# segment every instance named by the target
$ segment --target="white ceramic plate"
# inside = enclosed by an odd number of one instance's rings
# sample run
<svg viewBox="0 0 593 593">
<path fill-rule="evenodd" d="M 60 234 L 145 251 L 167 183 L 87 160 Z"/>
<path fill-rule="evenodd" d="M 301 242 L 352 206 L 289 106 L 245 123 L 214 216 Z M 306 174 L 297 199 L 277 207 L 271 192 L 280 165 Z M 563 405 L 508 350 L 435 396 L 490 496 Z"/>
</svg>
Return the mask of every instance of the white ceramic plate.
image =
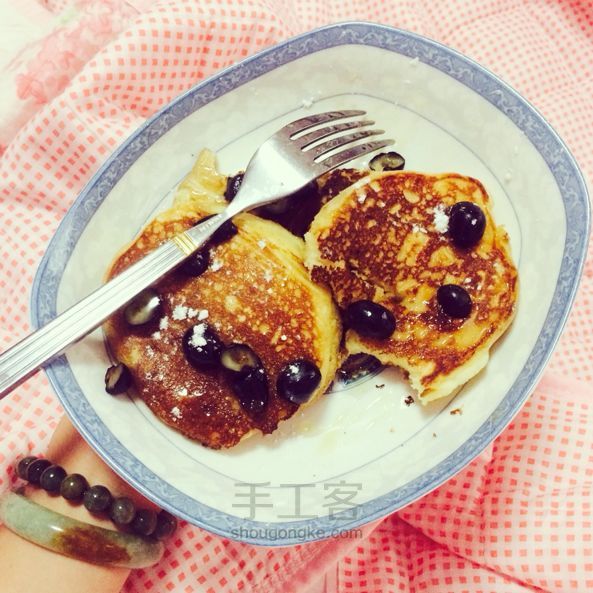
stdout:
<svg viewBox="0 0 593 593">
<path fill-rule="evenodd" d="M 164 208 L 201 148 L 216 150 L 222 170 L 231 173 L 244 166 L 258 145 L 285 123 L 309 113 L 334 109 L 362 108 L 398 142 L 394 148 L 405 156 L 408 169 L 430 172 L 456 172 L 480 179 L 493 197 L 495 219 L 507 228 L 520 274 L 521 288 L 516 322 L 494 350 L 489 366 L 454 398 L 423 407 L 403 404 L 410 390 L 393 369 L 329 395 L 311 409 L 297 414 L 270 437 L 254 437 L 230 451 L 213 451 L 189 441 L 156 420 L 138 400 L 108 397 L 102 379 L 109 362 L 100 331 L 86 338 L 48 368 L 48 374 L 71 420 L 107 463 L 145 495 L 182 518 L 224 536 L 260 544 L 283 545 L 318 539 L 388 514 L 428 492 L 465 466 L 509 423 L 531 391 L 565 323 L 582 268 L 588 234 L 589 212 L 584 182 L 568 150 L 539 114 L 510 88 L 474 62 L 438 44 L 412 34 L 372 24 L 352 23 L 332 26 L 300 36 L 250 58 L 191 89 L 154 117 L 119 148 L 83 191 L 57 231 L 38 272 L 33 293 L 34 323 L 41 325 L 100 285 L 108 266 L 121 246 L 133 237 L 154 212 Z"/>
</svg>

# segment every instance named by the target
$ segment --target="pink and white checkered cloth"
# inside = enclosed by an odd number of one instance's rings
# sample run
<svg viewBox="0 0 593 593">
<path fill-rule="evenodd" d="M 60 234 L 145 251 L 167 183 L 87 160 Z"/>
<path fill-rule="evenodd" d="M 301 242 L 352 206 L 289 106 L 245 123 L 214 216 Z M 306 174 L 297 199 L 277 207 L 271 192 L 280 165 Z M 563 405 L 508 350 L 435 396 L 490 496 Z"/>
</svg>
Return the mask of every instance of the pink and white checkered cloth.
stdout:
<svg viewBox="0 0 593 593">
<path fill-rule="evenodd" d="M 117 145 L 151 113 L 207 75 L 284 38 L 330 22 L 358 19 L 380 22 L 418 32 L 462 51 L 503 77 L 541 110 L 572 150 L 590 183 L 593 176 L 593 2 L 580 0 L 299 0 L 21 0 L 14 8 L 34 18 L 55 18 L 54 33 L 23 49 L 0 78 L 3 101 L 0 112 L 0 351 L 29 330 L 28 297 L 36 267 L 56 226 L 84 184 Z M 159 566 L 131 573 L 125 592 L 170 591 L 182 593 L 251 591 L 264 592 L 313 590 L 328 570 L 331 590 L 356 593 L 477 592 L 588 591 L 593 587 L 593 260 L 590 252 L 574 311 L 542 383 L 516 420 L 478 459 L 448 483 L 402 511 L 368 527 L 363 539 L 338 539 L 282 549 L 265 549 L 228 541 L 186 524 L 179 530 Z M 26 451 L 43 451 L 62 411 L 45 378 L 39 374 L 2 402 L 0 414 L 0 482 L 5 489 L 10 482 L 12 460 Z"/>
</svg>

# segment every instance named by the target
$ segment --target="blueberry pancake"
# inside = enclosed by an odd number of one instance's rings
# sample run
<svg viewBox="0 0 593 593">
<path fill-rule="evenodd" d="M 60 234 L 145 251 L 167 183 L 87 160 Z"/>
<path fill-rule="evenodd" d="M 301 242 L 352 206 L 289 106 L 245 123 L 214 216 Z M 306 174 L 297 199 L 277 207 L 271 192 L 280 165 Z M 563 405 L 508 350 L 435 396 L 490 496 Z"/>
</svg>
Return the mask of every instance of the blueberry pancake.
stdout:
<svg viewBox="0 0 593 593">
<path fill-rule="evenodd" d="M 349 354 L 364 353 L 373 355 L 385 364 L 397 366 L 407 371 L 411 385 L 425 402 L 452 394 L 486 365 L 491 347 L 511 323 L 514 313 L 518 287 L 517 272 L 510 254 L 508 236 L 492 219 L 489 197 L 481 183 L 474 179 L 454 174 L 429 175 L 402 171 L 372 173 L 345 189 L 319 211 L 306 235 L 306 264 L 314 281 L 329 287 L 342 312 L 347 329 L 345 343 Z"/>
<path fill-rule="evenodd" d="M 272 433 L 280 421 L 293 415 L 301 405 L 310 403 L 327 390 L 337 370 L 341 329 L 338 312 L 327 289 L 312 282 L 302 263 L 304 242 L 276 224 L 244 213 L 234 219 L 234 225 L 223 226 L 206 247 L 158 284 L 141 295 L 105 323 L 105 331 L 114 357 L 124 365 L 138 395 L 159 418 L 185 435 L 213 448 L 231 447 L 253 432 Z M 172 208 L 156 217 L 115 261 L 110 272 L 111 278 L 161 243 L 222 208 L 225 179 L 216 172 L 213 155 L 204 151 L 193 170 L 180 186 Z"/>
</svg>

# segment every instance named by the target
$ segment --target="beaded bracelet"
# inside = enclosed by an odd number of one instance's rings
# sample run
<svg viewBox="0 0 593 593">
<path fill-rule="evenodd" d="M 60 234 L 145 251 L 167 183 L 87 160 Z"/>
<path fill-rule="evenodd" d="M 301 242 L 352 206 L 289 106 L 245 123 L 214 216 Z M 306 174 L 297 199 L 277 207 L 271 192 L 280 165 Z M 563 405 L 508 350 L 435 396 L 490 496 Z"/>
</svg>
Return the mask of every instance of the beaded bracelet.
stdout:
<svg viewBox="0 0 593 593">
<path fill-rule="evenodd" d="M 0 497 L 0 521 L 15 534 L 33 543 L 50 550 L 72 558 L 101 565 L 114 566 L 129 568 L 143 568 L 153 565 L 161 559 L 164 551 L 163 542 L 88 524 L 66 516 L 42 506 L 28 499 L 19 492 L 8 492 Z"/>
<path fill-rule="evenodd" d="M 31 484 L 38 485 L 50 493 L 58 493 L 71 502 L 82 502 L 86 509 L 94 514 L 107 513 L 117 527 L 128 527 L 139 536 L 150 536 L 156 539 L 163 539 L 169 537 L 176 530 L 177 522 L 173 516 L 163 510 L 158 513 L 149 509 L 137 509 L 134 502 L 128 497 L 113 497 L 111 493 L 105 486 L 99 485 L 89 486 L 88 481 L 81 475 L 76 473 L 68 474 L 61 466 L 52 464 L 49 460 L 32 456 L 27 456 L 18 461 L 16 468 L 17 475 Z"/>
</svg>

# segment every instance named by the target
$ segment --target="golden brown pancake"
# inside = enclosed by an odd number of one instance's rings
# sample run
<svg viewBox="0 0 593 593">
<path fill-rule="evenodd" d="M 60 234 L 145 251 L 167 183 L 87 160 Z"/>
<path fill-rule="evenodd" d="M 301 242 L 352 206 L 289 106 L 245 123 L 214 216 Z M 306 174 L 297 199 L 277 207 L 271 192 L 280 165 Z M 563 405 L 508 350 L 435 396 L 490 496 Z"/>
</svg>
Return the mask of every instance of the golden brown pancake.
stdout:
<svg viewBox="0 0 593 593">
<path fill-rule="evenodd" d="M 315 218 L 306 237 L 306 263 L 314 280 L 328 286 L 341 309 L 358 300 L 371 300 L 382 305 L 394 314 L 397 321 L 396 330 L 389 339 L 375 339 L 361 336 L 352 330 L 346 332 L 346 349 L 352 354 L 364 352 L 375 356 L 383 363 L 400 367 L 408 372 L 410 381 L 423 402 L 450 395 L 487 364 L 490 348 L 506 329 L 513 318 L 518 286 L 516 269 L 511 258 L 507 233 L 493 221 L 487 192 L 478 180 L 454 174 L 428 175 L 403 171 L 374 173 L 356 182 L 326 204 Z M 462 249 L 455 246 L 446 232 L 448 208 L 460 200 L 474 202 L 482 208 L 486 217 L 486 227 L 480 243 L 472 248 Z M 458 319 L 445 315 L 436 299 L 437 288 L 445 284 L 459 284 L 470 294 L 473 303 L 470 318 Z"/>
<path fill-rule="evenodd" d="M 130 326 L 120 311 L 105 324 L 106 335 L 114 357 L 127 365 L 132 373 L 136 392 L 159 418 L 185 435 L 213 448 L 231 447 L 256 430 L 267 433 L 274 431 L 280 421 L 293 415 L 299 406 L 280 397 L 276 390 L 276 380 L 280 369 L 293 360 L 305 358 L 315 363 L 320 369 L 322 378 L 307 406 L 326 390 L 333 379 L 337 368 L 341 328 L 337 310 L 327 289 L 312 282 L 302 263 L 304 242 L 275 223 L 245 213 L 233 219 L 240 231 L 232 239 L 210 249 L 210 268 L 199 277 L 189 277 L 177 269 L 155 287 L 164 302 L 161 317 L 146 326 Z M 189 228 L 203 217 L 222 208 L 225 179 L 216 172 L 213 155 L 204 151 L 193 170 L 181 185 L 172 208 L 158 216 L 115 261 L 109 275 L 113 277 L 167 239 Z M 200 322 L 208 322 L 225 344 L 238 343 L 249 345 L 260 358 L 269 380 L 269 402 L 262 415 L 252 415 L 243 409 L 231 387 L 228 373 L 221 368 L 198 370 L 188 363 L 182 348 L 182 337 L 188 328 Z"/>
</svg>

